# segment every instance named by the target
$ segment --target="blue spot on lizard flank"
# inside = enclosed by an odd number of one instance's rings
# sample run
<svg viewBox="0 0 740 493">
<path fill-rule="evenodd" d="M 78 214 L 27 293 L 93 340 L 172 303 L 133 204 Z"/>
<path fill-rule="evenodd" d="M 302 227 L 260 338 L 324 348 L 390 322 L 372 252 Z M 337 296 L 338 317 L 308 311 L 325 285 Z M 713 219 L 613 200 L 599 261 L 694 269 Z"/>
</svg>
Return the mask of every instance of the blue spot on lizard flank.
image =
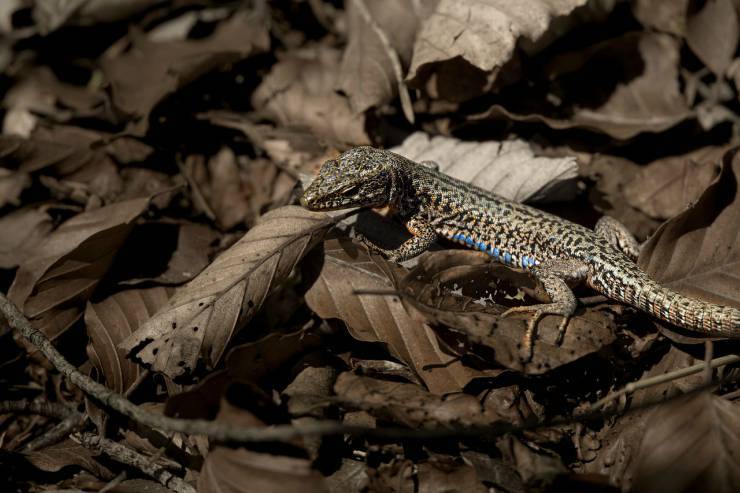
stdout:
<svg viewBox="0 0 740 493">
<path fill-rule="evenodd" d="M 508 264 L 509 263 L 511 262 L 511 254 L 508 252 L 503 253 L 504 263 Z"/>
<path fill-rule="evenodd" d="M 478 242 L 477 246 L 478 250 L 484 251 L 487 249 L 487 245 L 483 242 Z"/>
<path fill-rule="evenodd" d="M 473 243 L 473 238 L 469 236 L 468 235 L 465 239 L 465 243 L 466 241 L 467 245 L 472 246 L 474 242 Z"/>
<path fill-rule="evenodd" d="M 492 253 L 493 256 L 498 260 L 500 256 L 500 252 L 499 248 L 495 247 L 497 248 L 493 248 Z"/>
<path fill-rule="evenodd" d="M 524 267 L 528 267 L 529 265 L 530 260 L 528 256 L 524 255 L 521 260 L 521 266 Z"/>
</svg>

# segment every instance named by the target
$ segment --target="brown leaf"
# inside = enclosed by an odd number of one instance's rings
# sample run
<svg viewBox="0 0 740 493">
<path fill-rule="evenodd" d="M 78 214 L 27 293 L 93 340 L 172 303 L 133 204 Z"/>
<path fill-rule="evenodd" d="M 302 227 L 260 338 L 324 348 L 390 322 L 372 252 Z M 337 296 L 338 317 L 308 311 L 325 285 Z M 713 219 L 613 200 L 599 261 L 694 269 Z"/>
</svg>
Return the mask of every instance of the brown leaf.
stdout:
<svg viewBox="0 0 740 493">
<path fill-rule="evenodd" d="M 361 113 L 374 106 L 379 107 L 389 102 L 396 94 L 400 94 L 403 110 L 408 120 L 413 123 L 413 111 L 407 89 L 403 80 L 402 63 L 407 66 L 410 58 L 417 26 L 420 17 L 419 4 L 410 0 L 389 0 L 377 1 L 353 0 L 347 3 L 348 31 L 349 40 L 342 57 L 338 86 L 349 98 L 352 109 L 355 113 Z"/>
<path fill-rule="evenodd" d="M 512 56 L 517 43 L 524 40 L 535 42 L 547 32 L 552 19 L 566 15 L 586 2 L 582 0 L 567 0 L 559 2 L 547 2 L 539 0 L 523 0 L 517 3 L 467 0 L 440 0 L 430 15 L 422 21 L 417 34 L 410 68 L 407 77 L 411 84 L 418 87 L 435 72 L 441 70 L 433 65 L 451 61 L 459 57 L 478 69 L 489 74 L 495 74 Z"/>
<path fill-rule="evenodd" d="M 402 276 L 405 271 L 402 267 L 389 264 L 378 257 L 369 257 L 364 250 L 356 247 L 347 240 L 328 240 L 324 245 L 325 257 L 319 277 L 305 295 L 308 306 L 323 318 L 339 318 L 345 322 L 352 337 L 361 341 L 385 343 L 393 355 L 415 370 L 432 393 L 439 394 L 458 391 L 480 374 L 464 366 L 455 357 L 442 349 L 433 331 L 430 327 L 411 318 L 397 296 L 386 296 L 374 294 L 355 294 L 356 290 L 385 291 L 392 290 L 393 286 L 386 273 L 386 269 L 395 270 Z"/>
<path fill-rule="evenodd" d="M 605 65 L 616 67 L 622 66 L 624 73 L 634 72 L 635 64 L 640 63 L 642 71 L 629 80 L 618 84 L 607 100 L 597 108 L 576 104 L 569 109 L 572 114 L 568 117 L 555 116 L 529 111 L 495 105 L 486 112 L 472 117 L 474 120 L 493 117 L 502 117 L 518 121 L 541 122 L 555 129 L 565 129 L 579 127 L 596 130 L 618 139 L 628 139 L 643 132 L 661 132 L 692 116 L 693 112 L 689 108 L 680 91 L 678 76 L 679 72 L 679 42 L 670 36 L 656 33 L 629 33 L 620 37 L 593 47 L 585 52 L 578 52 L 562 56 L 553 60 L 552 64 L 566 66 L 590 63 L 599 68 Z M 586 73 L 579 76 L 571 74 L 578 82 L 590 75 Z M 593 90 L 604 91 L 602 85 L 596 83 Z"/>
<path fill-rule="evenodd" d="M 686 43 L 702 62 L 720 78 L 724 75 L 732 60 L 740 40 L 739 35 L 738 17 L 735 11 L 732 0 L 709 0 L 701 4 L 703 8 L 687 17 Z"/>
<path fill-rule="evenodd" d="M 712 491 L 717 492 L 732 492 L 740 490 L 740 408 L 737 404 L 707 392 L 703 392 L 672 401 L 656 409 L 648 421 L 633 471 L 634 478 L 631 491 L 636 493 L 665 491 L 680 492 Z"/>
<path fill-rule="evenodd" d="M 738 190 L 738 178 L 740 174 L 740 155 L 737 149 L 724 154 L 721 173 L 701 196 L 695 205 L 663 224 L 642 248 L 638 264 L 652 277 L 664 285 L 688 296 L 719 304 L 740 307 L 740 222 L 740 194 Z"/>
<path fill-rule="evenodd" d="M 115 0 L 97 0 L 93 1 L 83 0 L 72 1 L 58 0 L 51 0 L 34 4 L 33 15 L 41 34 L 48 34 L 64 25 L 81 23 L 86 24 L 94 22 L 111 22 L 123 19 L 154 5 L 157 0 L 133 0 L 125 2 L 119 2 Z"/>
<path fill-rule="evenodd" d="M 258 383 L 265 378 L 275 373 L 284 365 L 298 355 L 320 347 L 322 338 L 319 334 L 303 330 L 286 334 L 272 333 L 258 340 L 237 346 L 230 350 L 226 358 L 226 365 L 230 375 L 238 381 Z"/>
<path fill-rule="evenodd" d="M 431 323 L 442 324 L 462 333 L 472 342 L 493 349 L 493 355 L 485 355 L 486 360 L 495 362 L 511 369 L 532 374 L 538 374 L 571 362 L 585 355 L 592 353 L 613 342 L 615 338 L 612 320 L 600 310 L 580 309 L 569 321 L 562 344 L 557 343 L 558 326 L 562 319 L 558 316 L 544 316 L 539 321 L 531 360 L 523 362 L 520 349 L 530 314 L 500 318 L 500 314 L 508 307 L 522 304 L 522 295 L 517 292 L 516 286 L 534 287 L 533 280 L 525 274 L 491 262 L 488 257 L 477 252 L 454 250 L 422 254 L 417 267 L 401 281 L 404 302 L 416 309 Z M 531 304 L 533 300 L 525 298 L 526 304 Z"/>
<path fill-rule="evenodd" d="M 628 204 L 654 218 L 666 219 L 674 216 L 696 201 L 701 194 L 717 175 L 721 157 L 728 150 L 727 146 L 706 147 L 681 156 L 672 156 L 654 161 L 647 166 L 641 168 L 625 186 L 624 195 Z"/>
<path fill-rule="evenodd" d="M 84 305 L 111 264 L 116 254 L 133 227 L 133 222 L 148 208 L 148 199 L 136 199 L 130 201 L 115 203 L 90 212 L 81 213 L 65 222 L 42 243 L 29 254 L 27 259 L 20 265 L 8 296 L 50 338 L 55 338 L 67 329 L 82 313 Z"/>
<path fill-rule="evenodd" d="M 231 149 L 224 147 L 207 162 L 209 181 L 203 189 L 211 209 L 215 215 L 219 227 L 225 231 L 245 222 L 249 213 L 248 190 L 248 180 L 246 175 L 240 167 L 235 154 Z"/>
<path fill-rule="evenodd" d="M 282 125 L 307 127 L 317 136 L 332 141 L 354 145 L 369 144 L 369 139 L 364 129 L 365 121 L 364 115 L 354 113 L 351 109 L 348 100 L 334 91 L 337 83 L 339 59 L 339 52 L 325 47 L 318 46 L 313 48 L 294 51 L 273 66 L 271 71 L 252 95 L 252 103 L 255 108 L 262 111 Z"/>
<path fill-rule="evenodd" d="M 471 142 L 465 142 L 451 137 L 437 136 L 430 138 L 425 132 L 415 132 L 405 139 L 401 145 L 390 150 L 418 162 L 425 161 L 434 161 L 444 173 L 513 201 L 541 200 L 546 199 L 552 201 L 573 199 L 575 195 L 575 179 L 577 175 L 577 163 L 574 157 L 555 158 L 536 156 L 531 146 L 522 140 Z"/>
<path fill-rule="evenodd" d="M 651 0 L 636 0 L 632 2 L 632 9 L 635 16 L 643 26 L 657 30 L 681 36 L 685 35 L 686 29 L 686 15 L 690 0 L 673 0 L 668 2 Z"/>
<path fill-rule="evenodd" d="M 22 208 L 0 217 L 0 269 L 11 269 L 22 263 L 28 256 L 29 252 L 40 244 L 53 228 L 51 218 L 43 208 Z"/>
<path fill-rule="evenodd" d="M 97 461 L 94 457 L 92 451 L 75 442 L 68 438 L 67 440 L 40 450 L 31 452 L 24 454 L 25 458 L 35 466 L 43 471 L 50 472 L 56 472 L 67 466 L 75 465 L 89 471 L 98 477 L 111 480 L 115 475 L 108 469 Z"/>
<path fill-rule="evenodd" d="M 328 493 L 328 488 L 320 474 L 312 469 L 310 461 L 306 459 L 260 453 L 242 449 L 230 449 L 223 447 L 217 447 L 207 455 L 198 480 L 198 492 L 203 493 L 235 493 L 239 492 L 270 493 Z"/>
<path fill-rule="evenodd" d="M 167 290 L 161 287 L 147 289 L 134 289 L 119 292 L 98 303 L 88 303 L 85 313 L 85 321 L 90 341 L 87 347 L 87 351 L 93 365 L 104 377 L 107 387 L 120 394 L 127 394 L 142 372 L 141 366 L 126 358 L 126 353 L 118 347 L 119 343 L 129 336 L 167 302 L 168 297 Z"/>
<path fill-rule="evenodd" d="M 288 206 L 270 212 L 240 240 L 221 255 L 193 280 L 177 290 L 166 305 L 121 345 L 129 354 L 155 370 L 163 372 L 173 378 L 192 372 L 200 359 L 206 366 L 214 366 L 220 359 L 236 328 L 248 322 L 260 307 L 273 287 L 283 281 L 302 258 L 323 236 L 334 223 L 326 214 L 308 212 L 300 207 Z"/>
<path fill-rule="evenodd" d="M 22 192 L 31 185 L 32 181 L 30 175 L 25 172 L 15 171 L 0 167 L 0 208 L 10 204 L 16 206 L 20 204 L 20 197 Z M 0 158 L 5 158 L 4 154 L 2 150 L 3 144 L 0 139 Z"/>
<path fill-rule="evenodd" d="M 229 20 L 220 23 L 212 35 L 204 39 L 176 41 L 158 43 L 145 38 L 137 41 L 130 51 L 122 55 L 103 57 L 102 67 L 112 86 L 114 103 L 125 112 L 139 119 L 137 131 L 145 133 L 147 124 L 146 118 L 153 107 L 166 96 L 213 69 L 220 66 L 269 49 L 269 39 L 265 11 L 237 11 Z"/>
<path fill-rule="evenodd" d="M 365 410 L 378 419 L 395 423 L 414 429 L 434 429 L 455 427 L 484 426 L 505 423 L 505 418 L 497 413 L 493 406 L 482 406 L 477 397 L 462 393 L 441 396 L 435 395 L 414 384 L 381 380 L 355 375 L 349 372 L 344 372 L 338 376 L 334 388 L 336 395 L 347 405 Z"/>
</svg>

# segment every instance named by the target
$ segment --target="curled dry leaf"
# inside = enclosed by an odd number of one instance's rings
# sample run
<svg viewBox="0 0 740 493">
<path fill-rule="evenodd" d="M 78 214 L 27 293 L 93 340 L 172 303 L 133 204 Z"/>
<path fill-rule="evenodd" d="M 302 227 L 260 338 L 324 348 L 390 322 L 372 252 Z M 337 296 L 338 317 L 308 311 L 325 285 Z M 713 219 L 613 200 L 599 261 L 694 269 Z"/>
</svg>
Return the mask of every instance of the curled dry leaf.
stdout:
<svg viewBox="0 0 740 493">
<path fill-rule="evenodd" d="M 48 34 L 64 25 L 73 24 L 88 24 L 96 22 L 111 22 L 125 18 L 156 4 L 158 0 L 133 0 L 125 2 L 120 2 L 116 0 L 87 0 L 65 1 L 52 0 L 43 2 L 35 2 L 33 10 L 33 16 L 39 29 L 42 34 Z"/>
<path fill-rule="evenodd" d="M 49 337 L 55 338 L 67 329 L 81 315 L 85 304 L 112 263 L 115 256 L 133 228 L 133 223 L 148 207 L 149 199 L 136 199 L 109 205 L 96 210 L 79 214 L 65 222 L 44 241 L 31 251 L 25 261 L 20 266 L 7 296 Z"/>
<path fill-rule="evenodd" d="M 575 179 L 578 173 L 576 157 L 549 158 L 535 155 L 531 146 L 522 140 L 504 141 L 465 142 L 451 137 L 437 136 L 430 138 L 425 132 L 416 132 L 411 135 L 399 146 L 391 150 L 417 162 L 426 161 L 435 161 L 442 172 L 510 200 L 521 202 L 529 200 L 567 200 L 575 197 Z"/>
<path fill-rule="evenodd" d="M 698 491 L 732 492 L 740 490 L 740 408 L 737 404 L 707 392 L 702 392 L 671 401 L 656 409 L 648 420 L 638 456 L 632 469 L 633 481 L 630 491 L 637 493 L 649 493 L 661 491 L 687 492 Z"/>
<path fill-rule="evenodd" d="M 389 264 L 378 256 L 369 257 L 363 248 L 358 248 L 349 241 L 332 239 L 324 243 L 325 258 L 319 277 L 306 294 L 306 301 L 310 308 L 323 318 L 338 318 L 345 322 L 351 335 L 357 340 L 384 343 L 395 357 L 414 369 L 430 390 L 437 394 L 459 391 L 472 379 L 482 374 L 462 365 L 455 356 L 443 351 L 431 327 L 411 318 L 396 295 L 356 294 L 355 291 L 388 291 L 394 288 L 386 270 L 396 270 L 401 276 L 405 271 L 402 267 Z"/>
<path fill-rule="evenodd" d="M 512 286 L 525 286 L 531 291 L 534 286 L 533 280 L 525 274 L 493 263 L 482 253 L 466 251 L 427 252 L 420 259 L 418 265 L 400 283 L 406 305 L 420 313 L 430 322 L 450 327 L 464 334 L 470 342 L 493 350 L 493 354 L 484 357 L 508 368 L 532 374 L 540 374 L 594 352 L 615 340 L 613 321 L 603 312 L 593 309 L 579 308 L 568 324 L 562 344 L 557 344 L 558 327 L 562 317 L 552 315 L 544 316 L 539 320 L 532 358 L 526 362 L 521 360 L 520 348 L 530 315 L 526 314 L 501 318 L 500 313 L 512 306 L 521 305 L 523 300 L 532 303 L 531 298 L 525 298 Z"/>
<path fill-rule="evenodd" d="M 571 114 L 567 117 L 551 116 L 530 110 L 518 110 L 512 107 L 496 105 L 484 113 L 472 116 L 473 120 L 495 117 L 532 122 L 541 122 L 555 129 L 564 129 L 578 127 L 596 130 L 617 139 L 628 139 L 643 132 L 661 132 L 695 115 L 680 92 L 679 81 L 679 42 L 671 36 L 657 33 L 630 33 L 593 47 L 590 51 L 567 54 L 553 60 L 553 66 L 593 65 L 597 71 L 605 66 L 622 67 L 622 74 L 635 73 L 636 61 L 640 64 L 641 72 L 633 75 L 630 80 L 619 83 L 605 102 L 597 107 L 576 103 L 568 108 Z M 569 74 L 582 85 L 568 95 L 578 100 L 579 93 L 590 94 L 582 88 L 583 80 L 591 76 L 587 74 Z M 596 91 L 603 91 L 606 84 L 592 84 L 591 88 Z M 615 81 L 610 77 L 609 85 Z"/>
<path fill-rule="evenodd" d="M 134 289 L 119 292 L 97 303 L 88 303 L 85 313 L 85 321 L 90 341 L 87 347 L 87 352 L 94 367 L 103 375 L 107 387 L 120 394 L 127 394 L 142 372 L 141 366 L 126 358 L 126 352 L 117 346 L 167 302 L 168 294 L 166 288 L 156 287 L 148 289 Z"/>
<path fill-rule="evenodd" d="M 328 493 L 329 489 L 322 476 L 311 468 L 311 463 L 308 459 L 260 453 L 244 449 L 230 449 L 223 447 L 218 447 L 207 455 L 198 479 L 198 491 L 202 493 L 240 493 L 244 492 L 287 493 Z"/>
<path fill-rule="evenodd" d="M 252 103 L 255 108 L 264 112 L 281 124 L 287 126 L 303 126 L 308 128 L 317 136 L 337 142 L 355 145 L 368 144 L 370 139 L 365 132 L 365 119 L 363 115 L 354 113 L 350 107 L 348 99 L 334 91 L 337 83 L 340 52 L 329 48 L 317 46 L 313 48 L 295 51 L 273 66 L 271 71 L 252 95 Z"/>
<path fill-rule="evenodd" d="M 382 380 L 354 375 L 348 371 L 339 375 L 334 386 L 335 393 L 346 406 L 362 409 L 379 419 L 412 428 L 433 429 L 456 427 L 489 426 L 507 422 L 504 418 L 496 412 L 495 406 L 483 406 L 476 396 L 460 393 L 449 395 L 443 397 L 429 393 L 417 385 L 413 384 Z"/>
<path fill-rule="evenodd" d="M 114 103 L 123 111 L 139 119 L 137 131 L 146 132 L 146 118 L 155 105 L 168 95 L 216 67 L 236 61 L 247 56 L 268 50 L 269 42 L 267 12 L 259 9 L 253 12 L 239 10 L 229 19 L 219 24 L 211 36 L 203 39 L 159 43 L 143 38 L 128 52 L 119 56 L 110 55 L 103 57 L 102 68 L 111 83 Z"/>
<path fill-rule="evenodd" d="M 433 66 L 461 58 L 474 67 L 486 73 L 495 75 L 500 68 L 511 59 L 518 42 L 525 40 L 536 42 L 548 29 L 553 18 L 566 15 L 578 7 L 585 4 L 587 0 L 565 0 L 554 2 L 538 0 L 523 0 L 516 2 L 502 2 L 494 0 L 440 0 L 431 14 L 422 21 L 416 39 L 411 64 L 407 78 L 417 88 L 433 73 L 440 73 L 444 68 Z"/>
<path fill-rule="evenodd" d="M 176 291 L 167 304 L 121 345 L 130 355 L 153 369 L 174 378 L 191 373 L 201 360 L 206 366 L 214 366 L 220 359 L 237 326 L 246 323 L 260 307 L 273 287 L 284 280 L 303 257 L 323 236 L 336 221 L 323 213 L 313 213 L 296 206 L 287 206 L 267 213 L 259 223 L 190 282 Z"/>
<path fill-rule="evenodd" d="M 41 208 L 22 208 L 0 217 L 0 269 L 10 269 L 19 265 L 27 258 L 30 251 L 39 244 L 52 230 L 52 220 L 48 213 Z"/>
<path fill-rule="evenodd" d="M 403 66 L 408 66 L 423 2 L 417 2 L 410 0 L 387 0 L 377 1 L 353 0 L 347 3 L 348 29 L 349 40 L 342 57 L 338 87 L 349 97 L 352 108 L 355 113 L 363 112 L 371 107 L 387 104 L 398 92 L 406 118 L 413 123 L 413 111 L 408 90 L 404 83 Z"/>
<path fill-rule="evenodd" d="M 663 284 L 690 297 L 724 305 L 740 307 L 740 218 L 740 194 L 738 190 L 738 178 L 740 174 L 740 154 L 737 149 L 726 153 L 722 160 L 722 171 L 694 205 L 662 225 L 642 248 L 638 263 L 649 275 Z"/>
<path fill-rule="evenodd" d="M 721 158 L 728 148 L 724 146 L 703 148 L 682 156 L 673 156 L 657 160 L 640 169 L 624 187 L 624 195 L 628 204 L 653 218 L 666 219 L 674 216 L 696 201 L 701 194 L 717 175 Z"/>
</svg>

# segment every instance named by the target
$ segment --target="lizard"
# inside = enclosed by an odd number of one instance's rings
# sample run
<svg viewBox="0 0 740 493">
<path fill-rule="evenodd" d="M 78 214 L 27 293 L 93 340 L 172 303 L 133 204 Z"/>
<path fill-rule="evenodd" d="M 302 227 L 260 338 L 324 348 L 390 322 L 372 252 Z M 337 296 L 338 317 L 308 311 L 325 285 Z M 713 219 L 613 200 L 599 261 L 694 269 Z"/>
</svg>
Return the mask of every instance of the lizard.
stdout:
<svg viewBox="0 0 740 493">
<path fill-rule="evenodd" d="M 543 314 L 562 315 L 557 341 L 561 342 L 569 320 L 577 308 L 577 300 L 570 286 L 582 282 L 603 295 L 646 312 L 666 322 L 714 337 L 740 337 L 740 310 L 690 298 L 663 286 L 648 276 L 636 263 L 640 245 L 626 227 L 610 216 L 602 216 L 593 230 L 523 203 L 511 201 L 440 172 L 435 162 L 418 163 L 392 152 L 368 146 L 359 146 L 323 163 L 318 175 L 305 190 L 300 199 L 301 204 L 309 210 L 320 211 L 362 207 L 376 208 L 387 207 L 401 219 L 412 236 L 397 248 L 385 250 L 360 234 L 354 235 L 374 251 L 382 254 L 392 261 L 401 262 L 419 255 L 440 237 L 486 253 L 502 264 L 526 270 L 538 281 L 550 299 L 550 303 L 511 307 L 500 315 L 527 313 L 531 315 L 520 347 L 521 359 L 531 360 L 536 327 Z"/>
</svg>

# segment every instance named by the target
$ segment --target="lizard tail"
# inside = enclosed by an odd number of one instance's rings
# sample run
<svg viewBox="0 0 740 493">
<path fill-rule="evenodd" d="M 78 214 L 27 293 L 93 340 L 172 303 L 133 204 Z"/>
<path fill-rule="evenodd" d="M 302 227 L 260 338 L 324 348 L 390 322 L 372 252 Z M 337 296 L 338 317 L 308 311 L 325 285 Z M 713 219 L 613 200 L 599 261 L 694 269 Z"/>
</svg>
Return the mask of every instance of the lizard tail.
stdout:
<svg viewBox="0 0 740 493">
<path fill-rule="evenodd" d="M 613 297 L 651 314 L 662 320 L 693 331 L 702 332 L 710 336 L 736 338 L 740 338 L 740 309 L 711 303 L 687 297 L 663 286 L 645 276 L 633 288 L 627 287 L 611 294 Z"/>
</svg>

